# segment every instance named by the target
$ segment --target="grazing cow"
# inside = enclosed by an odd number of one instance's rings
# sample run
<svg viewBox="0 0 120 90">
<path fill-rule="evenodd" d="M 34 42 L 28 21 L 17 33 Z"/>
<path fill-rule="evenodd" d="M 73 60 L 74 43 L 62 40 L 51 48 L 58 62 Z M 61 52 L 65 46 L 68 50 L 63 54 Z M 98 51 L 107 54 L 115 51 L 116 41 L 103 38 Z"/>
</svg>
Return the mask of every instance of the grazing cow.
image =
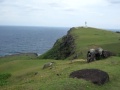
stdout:
<svg viewBox="0 0 120 90">
<path fill-rule="evenodd" d="M 110 51 L 104 50 L 103 49 L 99 47 L 99 48 L 94 49 L 90 49 L 87 53 L 87 61 L 88 63 L 94 61 L 94 60 L 98 60 L 110 57 L 111 56 L 116 56 L 116 54 Z"/>
<path fill-rule="evenodd" d="M 116 54 L 112 52 L 105 50 L 103 52 L 103 58 L 107 58 L 111 56 L 116 56 Z"/>
<path fill-rule="evenodd" d="M 90 49 L 87 54 L 87 61 L 88 63 L 95 60 L 96 59 L 95 56 L 95 49 Z"/>
<path fill-rule="evenodd" d="M 102 48 L 99 48 L 95 49 L 90 49 L 87 53 L 87 61 L 88 63 L 92 61 L 101 59 L 103 56 L 103 49 Z"/>
</svg>

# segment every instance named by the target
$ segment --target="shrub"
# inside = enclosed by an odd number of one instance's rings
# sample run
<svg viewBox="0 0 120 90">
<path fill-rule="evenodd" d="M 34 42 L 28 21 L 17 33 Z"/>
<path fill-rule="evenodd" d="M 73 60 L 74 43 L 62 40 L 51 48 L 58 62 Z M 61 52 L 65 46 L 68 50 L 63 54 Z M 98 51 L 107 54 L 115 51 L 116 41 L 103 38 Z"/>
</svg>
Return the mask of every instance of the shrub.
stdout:
<svg viewBox="0 0 120 90">
<path fill-rule="evenodd" d="M 0 86 L 6 85 L 8 83 L 7 79 L 12 76 L 11 75 L 10 73 L 3 73 L 5 74 L 0 74 Z"/>
</svg>

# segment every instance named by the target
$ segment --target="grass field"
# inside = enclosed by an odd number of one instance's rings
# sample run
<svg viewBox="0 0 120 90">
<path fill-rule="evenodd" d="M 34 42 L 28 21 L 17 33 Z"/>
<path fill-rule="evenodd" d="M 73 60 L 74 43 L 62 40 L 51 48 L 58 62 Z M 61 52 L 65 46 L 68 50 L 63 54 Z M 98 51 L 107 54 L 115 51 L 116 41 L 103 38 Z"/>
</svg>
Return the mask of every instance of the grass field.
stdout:
<svg viewBox="0 0 120 90">
<path fill-rule="evenodd" d="M 0 85 L 0 90 L 107 90 L 105 89 L 112 90 L 119 90 L 120 88 L 120 71 L 119 73 L 120 65 L 120 57 L 110 57 L 110 58 L 103 60 L 96 61 L 88 64 L 85 60 L 81 59 L 74 60 L 72 63 L 70 61 L 66 60 L 67 61 L 60 60 L 35 60 L 37 59 L 31 60 L 14 60 L 6 62 L 0 65 L 0 73 L 7 73 L 11 74 L 11 77 L 7 79 L 7 83 L 5 85 L 1 86 Z M 106 83 L 105 85 L 99 86 L 92 84 L 91 82 L 80 79 L 77 79 L 69 78 L 69 74 L 73 71 L 82 69 L 86 69 L 84 68 L 94 68 L 99 69 L 105 71 L 109 74 L 110 78 L 110 82 Z M 52 62 L 53 61 L 55 62 L 55 64 L 52 69 L 48 68 L 43 70 L 42 68 L 44 64 L 48 62 Z"/>
<path fill-rule="evenodd" d="M 83 56 L 79 56 L 79 59 L 76 59 L 71 62 L 71 60 L 62 60 L 44 59 L 40 59 L 33 55 L 19 55 L 4 57 L 0 58 L 0 90 L 120 90 L 120 57 L 118 56 L 111 57 L 106 59 L 95 61 L 96 62 L 87 63 L 85 58 L 86 52 L 89 48 L 99 46 L 105 49 L 110 50 L 118 54 L 120 53 L 120 42 L 119 37 L 120 39 L 120 34 L 115 33 L 108 31 L 90 28 L 79 28 L 71 31 L 70 33 L 74 36 L 75 40 L 76 50 L 77 53 L 83 53 Z M 104 71 L 108 73 L 110 78 L 109 82 L 103 85 L 98 86 L 93 84 L 89 81 L 87 81 L 80 79 L 73 78 L 69 78 L 70 73 L 77 70 L 84 69 L 91 69 L 89 68 L 95 69 L 99 69 Z M 42 69 L 43 65 L 49 62 L 55 62 L 52 69 L 50 68 Z"/>
</svg>

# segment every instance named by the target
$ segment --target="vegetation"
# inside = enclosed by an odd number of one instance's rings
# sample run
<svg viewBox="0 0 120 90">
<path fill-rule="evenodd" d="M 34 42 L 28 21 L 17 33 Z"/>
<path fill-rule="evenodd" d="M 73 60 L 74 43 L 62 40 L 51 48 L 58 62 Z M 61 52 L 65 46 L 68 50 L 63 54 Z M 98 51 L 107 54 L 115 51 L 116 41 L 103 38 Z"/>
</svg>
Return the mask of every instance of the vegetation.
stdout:
<svg viewBox="0 0 120 90">
<path fill-rule="evenodd" d="M 12 75 L 8 73 L 3 73 L 5 74 L 0 74 L 0 86 L 6 85 L 7 83 L 7 79 Z"/>
<path fill-rule="evenodd" d="M 54 45 L 52 49 L 51 49 L 47 52 L 39 57 L 40 59 L 44 58 L 42 59 L 54 59 L 58 60 L 61 59 L 65 59 L 75 53 L 74 48 L 75 50 L 74 40 L 72 36 L 73 35 L 68 34 L 62 38 L 58 40 L 57 41 Z"/>
<path fill-rule="evenodd" d="M 47 52 L 38 58 L 47 59 L 45 58 L 49 59 L 47 58 L 56 59 L 68 59 L 81 58 L 85 59 L 86 58 L 86 54 L 87 52 L 90 48 L 101 47 L 106 50 L 108 50 L 118 55 L 119 55 L 120 51 L 120 46 L 119 48 L 120 42 L 120 34 L 110 31 L 102 30 L 103 29 L 89 28 L 80 27 L 76 28 L 71 28 L 67 35 L 65 36 L 59 40 L 58 39 L 55 45 L 54 45 L 52 49 L 51 49 Z M 70 37 L 68 36 L 72 36 L 72 38 Z M 67 39 L 67 43 L 66 41 Z M 66 37 L 68 38 L 65 38 Z"/>
<path fill-rule="evenodd" d="M 24 55 L 18 55 L 0 58 L 0 90 L 108 90 L 119 90 L 120 88 L 120 71 L 119 73 L 120 65 L 120 56 L 119 58 L 120 50 L 120 46 L 119 48 L 120 43 L 119 38 L 120 38 L 120 34 L 115 33 L 108 31 L 90 28 L 79 28 L 77 29 L 73 28 L 69 33 L 73 36 L 74 40 L 75 49 L 75 53 L 70 55 L 65 59 L 68 59 L 73 58 L 74 54 L 78 54 L 78 59 L 72 60 L 67 60 L 41 59 L 37 58 L 33 55 L 27 56 L 23 54 Z M 70 78 L 69 76 L 71 72 L 81 69 L 99 69 L 104 71 L 108 73 L 110 78 L 109 82 L 101 86 L 95 85 L 89 81 L 81 80 L 83 79 Z M 89 48 L 94 47 L 95 47 L 98 46 L 116 53 L 118 56 L 111 57 L 106 59 L 95 61 L 96 62 L 87 63 L 85 58 L 86 52 Z M 49 62 L 55 62 L 55 63 L 52 69 L 50 68 L 42 69 L 44 65 L 45 64 Z M 50 52 L 49 52 L 49 54 L 55 54 Z M 1 80 L 3 80 L 2 84 L 1 85 Z M 60 45 L 57 43 L 56 43 L 56 44 Z"/>
<path fill-rule="evenodd" d="M 79 59 L 73 61 L 72 63 L 68 60 L 46 60 L 36 60 L 38 59 L 30 60 L 17 60 L 9 61 L 0 65 L 0 72 L 5 73 L 11 73 L 12 76 L 8 79 L 7 80 L 8 83 L 6 85 L 2 86 L 0 86 L 0 90 L 47 90 L 45 89 L 50 90 L 107 90 L 105 89 L 112 90 L 119 90 L 120 88 L 120 74 L 119 70 L 120 66 L 120 57 L 113 57 L 103 60 L 96 61 L 88 64 L 85 60 Z M 110 82 L 106 83 L 105 85 L 99 86 L 92 84 L 91 82 L 79 79 L 77 79 L 69 78 L 69 74 L 73 71 L 79 70 L 82 69 L 86 69 L 89 68 L 94 68 L 102 70 L 108 73 L 110 77 Z M 42 69 L 43 65 L 49 62 L 54 62 L 56 63 L 52 69 L 46 68 L 48 69 Z"/>
</svg>

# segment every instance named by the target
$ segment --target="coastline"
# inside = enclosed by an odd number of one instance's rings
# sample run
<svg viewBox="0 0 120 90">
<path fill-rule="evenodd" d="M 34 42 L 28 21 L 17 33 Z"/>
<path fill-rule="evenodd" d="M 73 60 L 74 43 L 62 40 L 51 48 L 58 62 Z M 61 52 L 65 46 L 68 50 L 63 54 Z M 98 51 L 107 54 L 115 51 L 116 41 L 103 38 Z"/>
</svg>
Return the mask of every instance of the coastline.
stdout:
<svg viewBox="0 0 120 90">
<path fill-rule="evenodd" d="M 14 54 L 10 55 L 0 56 L 0 58 L 8 57 L 21 56 L 31 56 L 38 57 L 40 55 L 36 53 L 17 53 L 19 54 Z"/>
</svg>

